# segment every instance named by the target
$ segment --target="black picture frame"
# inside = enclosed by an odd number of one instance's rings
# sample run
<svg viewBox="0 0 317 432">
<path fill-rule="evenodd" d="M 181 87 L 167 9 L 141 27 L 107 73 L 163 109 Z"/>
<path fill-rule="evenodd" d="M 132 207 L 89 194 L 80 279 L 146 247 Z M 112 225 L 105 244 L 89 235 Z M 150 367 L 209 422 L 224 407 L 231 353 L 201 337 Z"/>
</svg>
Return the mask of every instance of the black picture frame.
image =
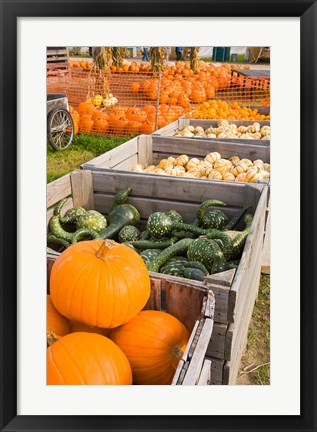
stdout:
<svg viewBox="0 0 317 432">
<path fill-rule="evenodd" d="M 0 131 L 1 135 L 0 158 L 0 200 L 1 206 L 0 233 L 1 341 L 1 377 L 0 388 L 1 410 L 1 431 L 147 431 L 172 431 L 181 430 L 204 431 L 316 431 L 316 408 L 317 404 L 316 367 L 317 338 L 316 334 L 317 296 L 315 292 L 316 284 L 316 175 L 317 159 L 316 136 L 316 119 L 317 37 L 316 28 L 317 6 L 316 1 L 295 0 L 272 0 L 264 1 L 246 0 L 190 1 L 186 0 L 152 1 L 67 1 L 59 2 L 42 0 L 41 2 L 0 0 L 1 10 L 1 82 Z M 17 125 L 16 121 L 17 101 L 17 17 L 65 17 L 126 16 L 130 17 L 163 16 L 175 17 L 179 16 L 196 17 L 201 16 L 203 11 L 203 16 L 234 17 L 300 17 L 301 27 L 300 55 L 301 78 L 301 156 L 300 166 L 301 218 L 301 279 L 301 414 L 292 416 L 86 416 L 17 416 L 17 222 Z M 290 254 L 290 265 L 299 265 L 293 262 Z M 284 291 L 287 299 L 287 287 L 283 287 Z"/>
</svg>

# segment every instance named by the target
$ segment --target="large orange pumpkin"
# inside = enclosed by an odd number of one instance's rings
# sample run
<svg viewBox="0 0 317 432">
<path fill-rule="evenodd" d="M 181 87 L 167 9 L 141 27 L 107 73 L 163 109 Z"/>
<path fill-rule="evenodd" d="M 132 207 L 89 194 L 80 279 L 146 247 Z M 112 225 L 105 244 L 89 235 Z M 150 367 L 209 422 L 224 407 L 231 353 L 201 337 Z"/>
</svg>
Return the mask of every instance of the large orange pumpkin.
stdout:
<svg viewBox="0 0 317 432">
<path fill-rule="evenodd" d="M 82 322 L 90 326 L 95 326 L 103 328 L 112 328 L 124 324 L 138 314 L 145 305 L 150 295 L 150 278 L 143 260 L 136 252 L 127 246 L 119 244 L 112 240 L 93 240 L 76 243 L 65 250 L 56 260 L 52 268 L 50 279 L 50 291 L 53 304 L 60 313 L 71 320 Z"/>
<path fill-rule="evenodd" d="M 132 385 L 132 377 L 131 368 L 126 357 L 119 347 L 114 344 L 111 340 L 101 335 L 91 333 L 80 332 L 67 335 L 56 342 L 47 349 L 47 385 Z"/>
<path fill-rule="evenodd" d="M 127 357 L 132 368 L 133 380 L 134 384 L 149 385 L 167 385 L 171 384 L 175 371 L 184 351 L 189 338 L 189 333 L 183 324 L 173 316 L 167 313 L 159 311 L 146 310 L 140 312 L 137 316 L 121 327 L 112 330 L 110 336 L 113 341 L 120 347 Z"/>
<path fill-rule="evenodd" d="M 70 331 L 70 322 L 67 318 L 63 316 L 57 311 L 52 302 L 50 295 L 47 295 L 47 334 L 54 333 L 57 338 L 59 338 L 69 333 Z"/>
</svg>

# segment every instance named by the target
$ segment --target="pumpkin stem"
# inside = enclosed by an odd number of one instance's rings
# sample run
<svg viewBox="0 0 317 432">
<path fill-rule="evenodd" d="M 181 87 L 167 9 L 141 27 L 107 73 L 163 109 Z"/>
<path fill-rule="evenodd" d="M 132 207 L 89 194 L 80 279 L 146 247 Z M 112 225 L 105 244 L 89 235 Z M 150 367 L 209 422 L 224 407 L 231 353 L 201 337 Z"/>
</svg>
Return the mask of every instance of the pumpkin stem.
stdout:
<svg viewBox="0 0 317 432">
<path fill-rule="evenodd" d="M 96 253 L 96 257 L 104 260 L 109 249 L 111 249 L 115 247 L 117 243 L 113 240 L 109 239 L 107 239 L 103 241 L 100 247 Z"/>
<path fill-rule="evenodd" d="M 179 345 L 175 345 L 172 349 L 172 353 L 174 357 L 179 358 L 181 358 L 183 353 L 181 347 Z"/>
<path fill-rule="evenodd" d="M 54 344 L 54 343 L 58 341 L 58 338 L 55 332 L 53 331 L 47 333 L 47 345 L 50 346 Z"/>
</svg>

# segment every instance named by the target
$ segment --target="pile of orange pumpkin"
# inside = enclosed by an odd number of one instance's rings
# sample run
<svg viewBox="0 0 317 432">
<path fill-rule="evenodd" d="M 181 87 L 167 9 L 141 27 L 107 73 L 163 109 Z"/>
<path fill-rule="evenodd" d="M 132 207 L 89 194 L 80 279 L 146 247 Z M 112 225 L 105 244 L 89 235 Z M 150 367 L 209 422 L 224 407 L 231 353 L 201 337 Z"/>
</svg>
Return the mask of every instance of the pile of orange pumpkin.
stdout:
<svg viewBox="0 0 317 432">
<path fill-rule="evenodd" d="M 92 68 L 92 63 L 88 61 L 82 60 L 80 61 L 69 61 L 69 66 L 72 68 L 81 68 L 85 70 L 91 70 Z"/>
<path fill-rule="evenodd" d="M 161 103 L 172 105 L 178 105 L 187 108 L 192 104 L 196 104 L 215 97 L 215 92 L 230 86 L 233 80 L 236 85 L 239 85 L 238 78 L 232 77 L 232 70 L 236 65 L 201 62 L 198 62 L 198 72 L 195 74 L 191 68 L 189 62 L 177 62 L 173 65 L 164 68 L 160 85 L 160 93 L 159 98 Z M 155 101 L 158 93 L 158 88 L 157 78 L 153 79 L 141 82 L 136 81 L 131 83 L 131 92 L 142 94 Z"/>
<path fill-rule="evenodd" d="M 156 109 L 154 105 L 148 104 L 141 108 L 137 107 L 115 106 L 108 109 L 101 109 L 93 104 L 92 100 L 87 100 L 78 104 L 77 111 L 70 107 L 70 112 L 73 118 L 75 133 L 89 133 L 104 134 L 109 133 L 127 135 L 149 134 L 155 131 Z M 157 122 L 157 128 L 160 128 L 176 120 L 181 116 L 189 112 L 190 108 L 186 109 L 177 105 L 173 106 L 165 104 L 160 104 Z"/>
<path fill-rule="evenodd" d="M 173 316 L 165 312 L 150 310 L 142 310 L 149 299 L 151 287 L 149 275 L 143 260 L 133 249 L 112 240 L 93 240 L 74 244 L 65 250 L 57 259 L 52 268 L 50 279 L 50 296 L 47 296 L 47 385 L 129 385 L 133 384 L 150 385 L 166 385 L 171 384 L 177 365 L 189 340 L 189 333 L 182 323 Z"/>
<path fill-rule="evenodd" d="M 259 113 L 257 109 L 248 108 L 239 106 L 236 102 L 229 104 L 225 101 L 219 100 L 211 100 L 213 101 L 204 102 L 200 105 L 195 108 L 195 110 L 187 114 L 187 118 L 200 119 L 219 119 L 242 120 L 269 120 L 271 115 L 264 115 Z"/>
</svg>

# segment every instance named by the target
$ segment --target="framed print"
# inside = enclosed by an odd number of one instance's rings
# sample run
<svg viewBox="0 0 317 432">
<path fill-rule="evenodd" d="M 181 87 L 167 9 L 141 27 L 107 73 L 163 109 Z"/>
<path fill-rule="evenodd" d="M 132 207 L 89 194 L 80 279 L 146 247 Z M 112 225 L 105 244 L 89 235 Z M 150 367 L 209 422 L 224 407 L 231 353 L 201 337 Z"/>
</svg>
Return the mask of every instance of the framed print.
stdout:
<svg viewBox="0 0 317 432">
<path fill-rule="evenodd" d="M 67 430 L 247 430 L 316 431 L 316 332 L 315 259 L 316 251 L 315 214 L 316 176 L 316 1 L 252 2 L 127 2 L 119 1 L 42 3 L 2 1 L 1 6 L 1 195 L 1 427 L 2 431 Z M 212 356 L 211 363 L 201 363 L 189 381 L 190 359 L 200 358 L 199 349 L 216 329 L 220 334 L 232 317 L 230 335 L 244 320 L 233 322 L 242 293 L 221 299 L 229 280 L 217 281 L 215 263 L 189 267 L 193 275 L 203 272 L 203 279 L 187 281 L 192 296 L 196 286 L 198 295 L 191 297 L 191 308 L 179 299 L 184 295 L 186 281 L 179 287 L 176 276 L 170 275 L 167 297 L 154 264 L 147 267 L 151 271 L 152 291 L 144 262 L 125 246 L 125 263 L 139 261 L 146 271 L 135 276 L 136 268 L 128 270 L 122 280 L 137 281 L 139 298 L 143 288 L 151 298 L 151 310 L 164 303 L 167 312 L 182 321 L 188 348 L 178 352 L 179 362 L 171 385 L 162 385 L 154 378 L 147 386 L 136 378 L 138 367 L 132 367 L 130 376 L 118 386 L 101 384 L 98 379 L 84 386 L 72 379 L 67 386 L 60 384 L 45 362 L 47 348 L 45 336 L 47 268 L 46 244 L 47 226 L 45 204 L 60 223 L 57 204 L 68 197 L 63 212 L 73 207 L 108 214 L 114 198 L 120 201 L 113 206 L 127 205 L 121 194 L 123 187 L 135 189 L 130 202 L 138 208 L 143 222 L 156 212 L 178 211 L 187 223 L 195 219 L 196 211 L 189 199 L 221 199 L 218 190 L 222 189 L 229 204 L 217 217 L 227 218 L 226 226 L 251 199 L 254 209 L 271 200 L 272 217 L 270 342 L 267 349 L 271 371 L 269 385 L 243 385 L 230 376 L 229 362 L 234 365 L 234 352 L 222 340 L 227 357 Z M 239 134 L 259 141 L 272 131 L 272 142 L 235 144 L 234 138 L 217 129 L 227 122 L 223 106 L 237 88 L 231 83 L 248 82 L 248 68 L 226 72 L 231 84 L 230 91 L 220 90 L 223 103 L 217 106 L 215 95 L 222 81 L 215 77 L 215 87 L 193 78 L 190 86 L 183 83 L 195 73 L 184 66 L 170 74 L 159 73 L 138 81 L 139 61 L 129 63 L 134 80 L 109 84 L 108 76 L 95 71 L 82 58 L 71 60 L 74 83 L 65 74 L 62 86 L 56 79 L 47 82 L 47 53 L 49 47 L 129 47 L 133 57 L 139 47 L 145 63 L 157 54 L 147 48 L 176 46 L 187 47 L 245 46 L 270 48 L 269 86 L 261 89 L 261 103 L 268 111 L 249 108 L 248 119 L 258 121 L 257 126 L 241 123 Z M 93 127 L 98 136 L 107 130 L 117 136 L 116 127 L 133 128 L 123 137 L 121 151 L 107 149 L 105 170 L 100 165 L 87 140 L 79 150 L 88 157 L 76 165 L 82 167 L 59 181 L 63 190 L 47 185 L 47 179 L 54 180 L 46 165 L 47 149 L 43 142 L 46 136 L 54 153 L 62 141 L 56 130 L 56 113 L 62 123 L 67 120 L 66 135 L 72 130 L 88 136 Z M 249 153 L 261 164 L 249 176 L 272 172 L 269 187 L 263 182 L 248 190 L 242 182 L 236 190 L 230 181 L 241 173 L 235 163 L 221 174 L 224 182 L 212 177 L 199 179 L 193 174 L 199 163 L 194 161 L 207 139 L 222 139 L 223 165 L 231 148 L 243 148 L 245 164 Z M 57 298 L 51 277 L 50 292 L 57 311 L 72 321 L 80 321 L 89 326 L 111 328 L 111 340 L 120 345 L 121 330 L 148 302 L 142 298 L 134 311 L 124 311 L 124 298 L 120 299 L 120 311 L 107 310 L 107 318 L 94 309 L 89 295 L 76 310 Z M 264 234 L 265 214 L 256 218 L 249 239 L 248 266 L 261 252 L 251 240 L 253 231 Z M 80 276 L 66 267 L 63 276 L 63 295 L 73 297 L 69 290 Z M 162 146 L 153 162 L 156 176 L 142 169 L 150 167 L 148 136 Z M 215 111 L 222 123 L 209 125 L 209 137 L 202 126 L 208 110 Z M 232 255 L 226 250 L 223 242 L 204 238 L 199 241 L 228 255 L 226 265 Z M 187 237 L 165 246 L 172 247 L 184 239 L 186 259 L 196 262 L 195 250 L 187 251 L 194 240 Z M 164 63 L 177 62 L 186 53 L 164 49 Z M 210 386 L 210 364 L 221 362 L 221 377 Z M 127 100 L 123 104 L 124 86 L 141 102 L 142 109 Z M 207 273 L 214 291 L 203 298 L 201 284 Z M 95 225 L 78 225 L 72 230 L 84 235 L 97 229 Z M 168 167 L 167 157 L 186 156 L 188 161 Z M 139 241 L 139 236 L 125 237 L 135 229 L 115 231 L 129 242 Z M 190 158 L 194 167 L 187 179 L 177 179 L 176 170 L 188 172 Z M 200 235 L 211 235 L 205 218 L 199 225 Z M 184 63 L 195 65 L 195 50 L 190 48 Z M 171 148 L 177 140 L 187 149 L 174 155 Z M 153 229 L 151 241 L 164 238 L 148 221 L 146 227 Z M 110 221 L 100 219 L 100 232 L 109 231 Z M 124 77 L 124 67 L 119 62 L 113 76 Z M 243 337 L 234 339 L 236 350 L 243 352 Z M 61 94 L 57 105 L 46 94 Z M 254 299 L 245 295 L 245 302 L 252 311 Z M 172 122 L 179 137 L 169 137 Z M 143 104 L 141 86 L 149 86 Z M 210 192 L 202 193 L 201 185 L 209 183 Z M 73 231 L 63 244 L 67 243 L 75 243 Z M 187 274 L 183 260 L 177 271 Z M 97 367 L 89 363 L 88 372 L 93 375 Z M 242 273 L 252 285 L 252 273 Z M 94 355 L 98 364 L 102 343 Z M 167 81 L 178 82 L 170 92 Z M 138 164 L 139 173 L 126 173 Z M 112 58 L 120 56 L 120 51 L 111 51 Z M 107 248 L 119 247 L 112 239 Z M 245 121 L 235 104 L 239 121 Z M 92 206 L 91 191 L 98 195 Z M 249 50 L 255 59 L 261 52 Z M 91 306 L 89 318 L 84 302 Z M 122 352 L 133 365 L 123 345 Z M 90 80 L 87 88 L 82 72 Z M 206 111 L 199 118 L 199 106 Z M 194 130 L 202 139 L 190 136 Z M 100 341 L 105 337 L 90 333 Z M 174 107 L 175 119 L 171 115 L 170 106 Z M 114 119 L 113 106 L 119 114 Z M 219 308 L 222 300 L 227 309 Z M 199 320 L 202 307 L 205 315 Z M 249 90 L 245 85 L 242 96 Z M 178 222 L 168 220 L 175 227 Z"/>
</svg>

